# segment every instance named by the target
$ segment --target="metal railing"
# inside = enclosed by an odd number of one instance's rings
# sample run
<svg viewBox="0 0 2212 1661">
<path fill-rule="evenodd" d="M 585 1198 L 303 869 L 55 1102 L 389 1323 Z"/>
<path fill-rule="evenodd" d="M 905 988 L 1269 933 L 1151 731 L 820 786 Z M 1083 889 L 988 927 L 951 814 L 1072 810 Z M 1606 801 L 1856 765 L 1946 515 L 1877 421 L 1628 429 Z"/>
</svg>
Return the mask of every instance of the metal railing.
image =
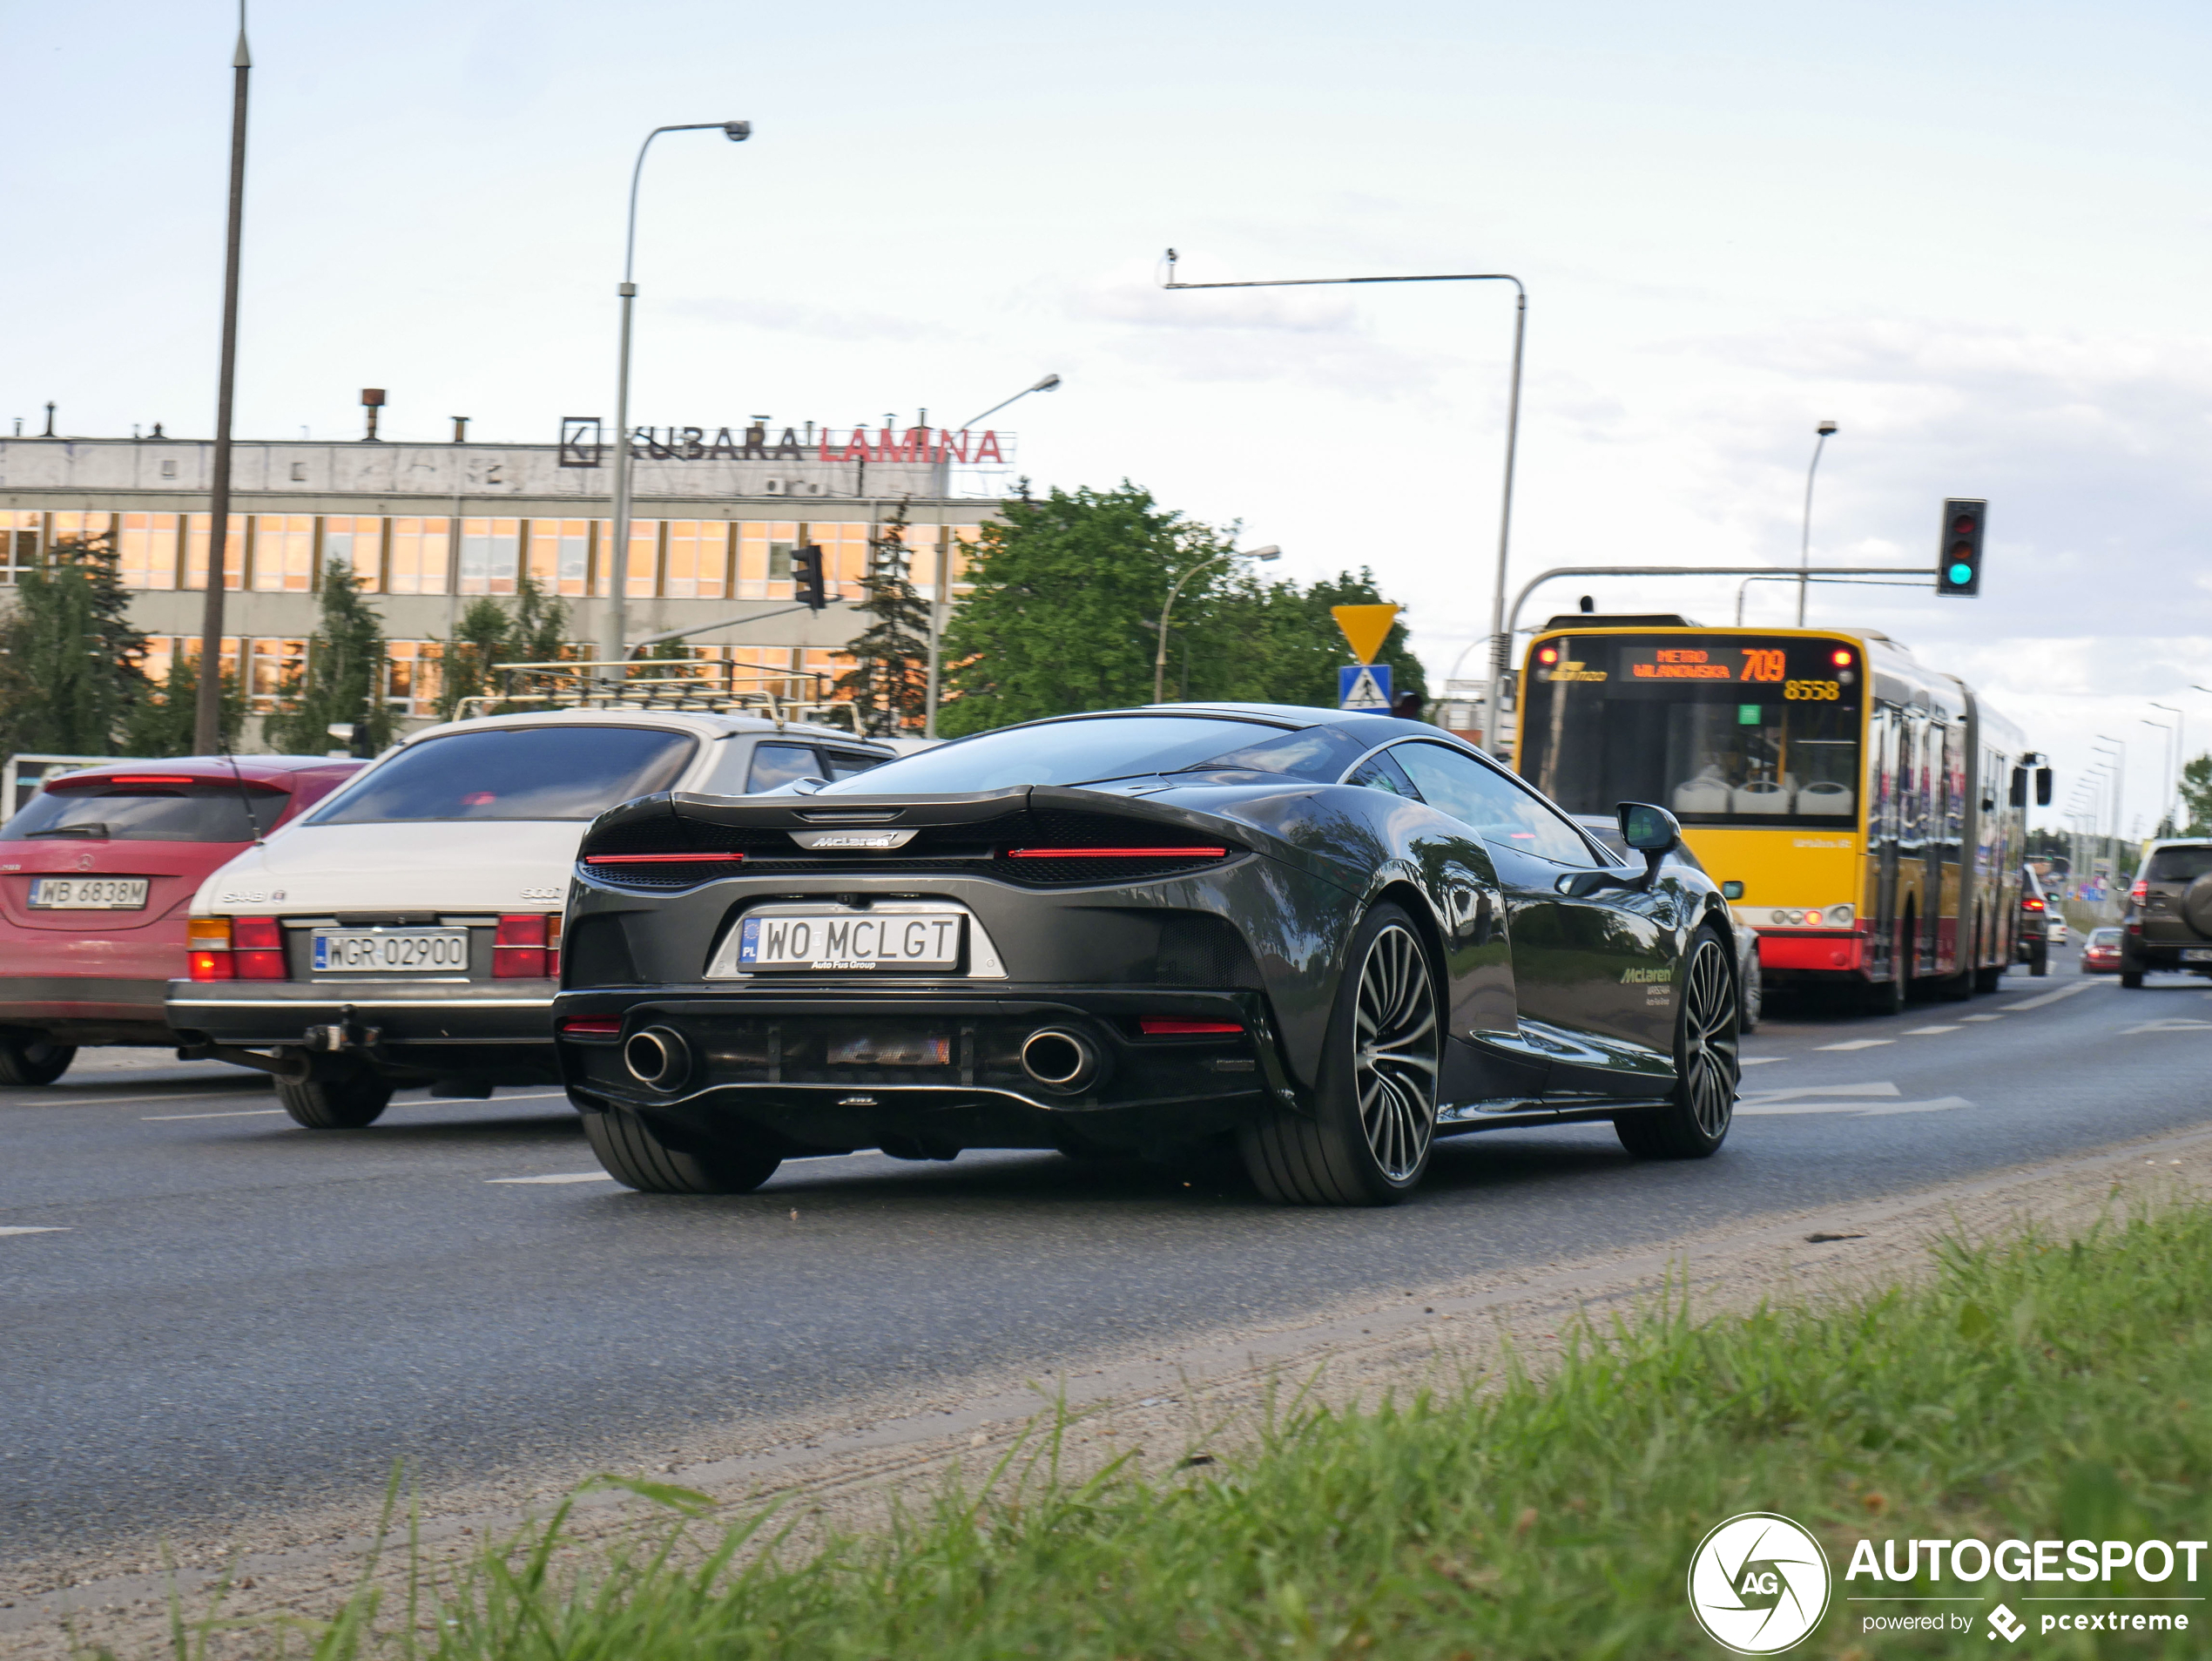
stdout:
<svg viewBox="0 0 2212 1661">
<path fill-rule="evenodd" d="M 782 722 L 810 722 L 857 730 L 851 705 L 831 697 L 831 677 L 820 671 L 753 669 L 730 659 L 688 658 L 502 663 L 491 665 L 502 690 L 462 699 L 455 706 L 455 719 L 509 707 L 673 710 L 754 716 Z"/>
</svg>

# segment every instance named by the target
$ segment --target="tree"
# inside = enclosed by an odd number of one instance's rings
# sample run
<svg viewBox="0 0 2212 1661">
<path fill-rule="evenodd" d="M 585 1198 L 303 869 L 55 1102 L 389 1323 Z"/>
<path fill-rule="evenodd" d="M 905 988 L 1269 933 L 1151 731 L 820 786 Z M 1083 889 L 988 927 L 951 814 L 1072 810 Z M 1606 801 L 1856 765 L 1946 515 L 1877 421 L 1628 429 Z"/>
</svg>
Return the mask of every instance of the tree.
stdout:
<svg viewBox="0 0 2212 1661">
<path fill-rule="evenodd" d="M 1217 583 L 1187 610 L 1180 600 L 1173 619 L 1169 697 L 1204 700 L 1264 701 L 1333 708 L 1338 701 L 1338 670 L 1354 659 L 1330 609 L 1336 605 L 1385 603 L 1371 570 L 1364 568 L 1303 587 L 1291 581 L 1263 582 L 1249 571 Z M 1424 670 L 1410 650 L 1402 612 L 1386 637 L 1377 661 L 1392 665 L 1394 692 L 1427 697 Z"/>
<path fill-rule="evenodd" d="M 2187 763 L 2182 771 L 2179 787 L 2182 802 L 2188 819 L 2188 827 L 2178 834 L 2191 836 L 2212 835 L 2212 753 L 2205 753 Z"/>
<path fill-rule="evenodd" d="M 0 752 L 111 755 L 133 711 L 152 692 L 142 666 L 148 638 L 126 620 L 131 598 L 119 579 L 116 544 L 111 533 L 58 540 L 43 564 L 21 574 L 14 604 L 0 619 Z"/>
<path fill-rule="evenodd" d="M 904 541 L 907 509 L 903 500 L 870 542 L 869 571 L 860 584 L 867 598 L 855 608 L 873 619 L 869 627 L 846 646 L 854 667 L 836 679 L 835 689 L 850 696 L 858 730 L 871 736 L 893 736 L 921 726 L 927 719 L 929 612 L 909 580 L 910 552 Z"/>
<path fill-rule="evenodd" d="M 197 658 L 179 650 L 172 658 L 165 678 L 150 686 L 148 696 L 133 706 L 125 722 L 119 746 L 124 754 L 149 759 L 195 753 L 198 670 Z M 235 751 L 247 712 L 245 696 L 234 672 L 222 675 L 219 724 L 221 746 L 226 751 Z"/>
<path fill-rule="evenodd" d="M 565 602 L 550 595 L 525 571 L 518 574 L 515 605 L 511 611 L 490 596 L 477 597 L 462 613 L 453 637 L 442 643 L 441 687 L 436 706 L 440 719 L 454 719 L 464 700 L 504 691 L 494 669 L 501 663 L 558 661 L 570 656 L 566 637 L 570 615 Z M 505 712 L 520 706 L 492 704 L 477 713 Z"/>
<path fill-rule="evenodd" d="M 336 744 L 328 730 L 334 723 L 354 726 L 354 753 L 373 757 L 393 741 L 395 720 L 383 695 L 388 658 L 379 614 L 362 598 L 362 584 L 348 565 L 334 563 L 324 567 L 319 627 L 308 642 L 305 668 L 287 691 L 287 708 L 266 720 L 263 734 L 271 746 L 280 753 L 314 754 L 326 753 Z"/>
<path fill-rule="evenodd" d="M 940 730 L 954 736 L 1052 714 L 1148 702 L 1151 697 L 1156 621 L 1175 574 L 1230 545 L 1222 533 L 1158 507 L 1148 493 L 1126 481 L 1114 491 L 1053 490 L 1042 501 L 1020 496 L 1007 504 L 1001 520 L 986 525 L 968 569 L 973 591 L 946 631 L 944 681 L 954 696 L 940 712 Z M 1212 572 L 1187 585 L 1177 604 L 1200 603 Z"/>
</svg>

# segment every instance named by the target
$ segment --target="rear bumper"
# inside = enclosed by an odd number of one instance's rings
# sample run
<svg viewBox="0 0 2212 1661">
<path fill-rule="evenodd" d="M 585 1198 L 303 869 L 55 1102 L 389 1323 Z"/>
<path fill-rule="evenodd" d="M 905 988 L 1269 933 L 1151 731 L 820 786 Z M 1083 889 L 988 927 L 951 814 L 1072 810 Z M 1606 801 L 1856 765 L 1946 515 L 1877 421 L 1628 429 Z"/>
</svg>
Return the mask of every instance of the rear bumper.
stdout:
<svg viewBox="0 0 2212 1661">
<path fill-rule="evenodd" d="M 635 1112 L 674 1142 L 707 1143 L 738 1133 L 765 1137 L 796 1151 L 880 1146 L 931 1158 L 972 1147 L 1080 1147 L 1141 1151 L 1189 1142 L 1244 1124 L 1296 1100 L 1258 992 L 1022 986 L 981 996 L 961 994 L 761 996 L 604 989 L 563 994 L 556 1004 L 555 1024 L 582 1016 L 619 1019 L 617 1036 L 557 1038 L 563 1076 L 580 1109 Z M 1019 1063 L 1022 1040 L 1042 1027 L 1075 1032 L 1091 1043 L 1101 1061 L 1096 1077 L 1077 1090 L 1053 1090 L 1029 1077 Z M 664 1089 L 645 1085 L 625 1069 L 624 1043 L 647 1027 L 674 1030 L 689 1053 L 683 1074 Z M 840 1058 L 841 1048 L 860 1041 L 913 1043 L 945 1059 L 916 1065 L 853 1065 Z M 1236 1023 L 1236 1034 L 1147 1038 L 1136 1028 L 1140 1015 Z"/>
<path fill-rule="evenodd" d="M 248 1048 L 312 1048 L 308 1030 L 347 1022 L 378 1033 L 371 1051 L 380 1058 L 408 1057 L 421 1067 L 475 1070 L 469 1051 L 509 1052 L 515 1063 L 549 1070 L 552 1063 L 549 1014 L 556 984 L 549 979 L 437 985 L 384 981 L 338 987 L 318 982 L 171 981 L 165 1004 L 169 1024 L 186 1040 Z"/>
<path fill-rule="evenodd" d="M 1799 972 L 1861 974 L 1866 969 L 1866 941 L 1855 934 L 1824 930 L 1793 932 L 1761 930 L 1759 936 L 1759 956 L 1763 974 Z"/>
</svg>

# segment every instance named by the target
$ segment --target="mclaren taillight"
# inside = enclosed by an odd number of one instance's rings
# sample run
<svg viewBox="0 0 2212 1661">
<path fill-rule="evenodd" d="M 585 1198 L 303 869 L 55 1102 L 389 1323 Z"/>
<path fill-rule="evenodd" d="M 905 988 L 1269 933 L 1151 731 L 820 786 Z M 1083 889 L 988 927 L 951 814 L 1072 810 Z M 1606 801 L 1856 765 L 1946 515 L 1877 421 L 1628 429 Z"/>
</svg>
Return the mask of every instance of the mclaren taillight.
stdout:
<svg viewBox="0 0 2212 1661">
<path fill-rule="evenodd" d="M 1181 1036 L 1238 1035 L 1245 1031 L 1241 1023 L 1174 1017 L 1140 1017 L 1138 1023 L 1140 1032 L 1145 1036 Z"/>
<path fill-rule="evenodd" d="M 1061 859 L 1134 859 L 1137 860 L 1211 859 L 1224 858 L 1229 851 L 1225 847 L 1054 847 L 1009 848 L 1008 856 L 1016 859 L 1056 860 Z"/>
<path fill-rule="evenodd" d="M 557 972 L 559 917 L 556 915 L 535 913 L 502 915 L 497 923 L 493 952 L 493 978 L 547 978 Z"/>
</svg>

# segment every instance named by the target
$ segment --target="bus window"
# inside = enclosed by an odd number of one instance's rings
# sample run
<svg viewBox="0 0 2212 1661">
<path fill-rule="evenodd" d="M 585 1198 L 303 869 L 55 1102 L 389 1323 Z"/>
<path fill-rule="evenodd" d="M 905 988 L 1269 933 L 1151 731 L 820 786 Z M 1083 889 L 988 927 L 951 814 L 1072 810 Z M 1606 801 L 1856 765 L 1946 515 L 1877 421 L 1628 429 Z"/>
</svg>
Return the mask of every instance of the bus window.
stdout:
<svg viewBox="0 0 2212 1661">
<path fill-rule="evenodd" d="M 1622 800 L 1666 805 L 1684 825 L 1765 825 L 1841 829 L 1857 826 L 1862 791 L 1859 736 L 1865 668 L 1850 642 L 1814 638 L 1619 634 L 1546 640 L 1537 650 L 1526 681 L 1527 708 L 1519 771 L 1571 813 L 1610 814 Z"/>
</svg>

